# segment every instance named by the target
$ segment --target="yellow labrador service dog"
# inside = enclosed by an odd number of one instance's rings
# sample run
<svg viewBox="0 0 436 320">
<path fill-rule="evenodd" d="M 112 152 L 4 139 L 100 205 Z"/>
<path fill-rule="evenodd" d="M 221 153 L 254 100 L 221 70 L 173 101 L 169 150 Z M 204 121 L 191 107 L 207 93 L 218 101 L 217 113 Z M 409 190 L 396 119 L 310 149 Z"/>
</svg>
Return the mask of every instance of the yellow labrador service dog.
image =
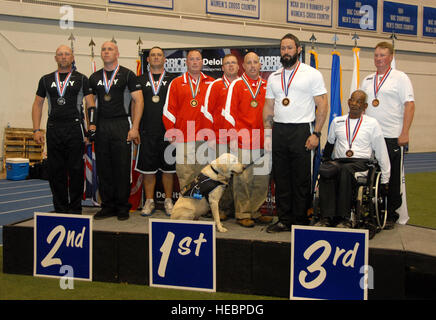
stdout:
<svg viewBox="0 0 436 320">
<path fill-rule="evenodd" d="M 244 166 L 238 162 L 238 158 L 233 154 L 225 153 L 213 161 L 201 170 L 201 174 L 196 177 L 193 182 L 181 190 L 180 195 L 172 210 L 171 219 L 188 220 L 196 220 L 211 209 L 214 221 L 219 232 L 226 232 L 227 230 L 221 223 L 219 215 L 219 201 L 233 173 L 234 174 L 240 174 L 244 170 Z"/>
</svg>

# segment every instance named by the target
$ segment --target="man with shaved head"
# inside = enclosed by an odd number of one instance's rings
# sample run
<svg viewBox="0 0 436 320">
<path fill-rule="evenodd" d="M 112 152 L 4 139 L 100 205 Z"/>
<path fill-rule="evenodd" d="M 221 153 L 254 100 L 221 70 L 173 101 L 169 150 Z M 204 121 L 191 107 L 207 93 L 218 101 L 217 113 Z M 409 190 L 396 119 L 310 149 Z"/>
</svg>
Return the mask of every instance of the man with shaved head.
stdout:
<svg viewBox="0 0 436 320">
<path fill-rule="evenodd" d="M 91 139 L 95 139 L 95 143 L 97 174 L 99 181 L 99 189 L 102 202 L 100 211 L 95 214 L 94 219 L 103 219 L 108 217 L 115 216 L 120 220 L 125 220 L 129 218 L 129 212 L 131 205 L 128 201 L 130 194 L 132 155 L 132 142 L 136 144 L 140 143 L 139 132 L 139 126 L 143 110 L 143 98 L 141 88 L 136 76 L 132 71 L 120 65 L 118 61 L 119 55 L 118 47 L 114 42 L 108 41 L 101 46 L 101 56 L 104 67 L 91 75 L 90 80 L 90 87 L 97 102 L 97 108 L 88 109 L 90 123 Z"/>
<path fill-rule="evenodd" d="M 92 96 L 89 92 L 89 82 L 87 77 L 73 69 L 74 56 L 71 48 L 65 45 L 61 45 L 57 49 L 54 57 L 58 67 L 57 70 L 40 78 L 32 109 L 32 115 L 34 139 L 37 143 L 45 143 L 45 138 L 41 126 L 42 113 L 45 97 L 48 102 L 48 116 L 46 137 L 47 141 L 47 156 L 50 188 L 52 192 L 54 209 L 56 213 L 68 213 L 81 214 L 82 210 L 81 202 L 84 182 L 84 168 L 83 155 L 84 151 L 83 116 L 83 98 L 89 108 L 95 106 Z"/>
<path fill-rule="evenodd" d="M 258 211 L 266 199 L 269 179 L 269 172 L 257 172 L 259 167 L 265 166 L 268 156 L 260 157 L 263 153 L 263 142 L 264 130 L 262 116 L 262 112 L 265 100 L 266 86 L 266 81 L 260 77 L 261 64 L 258 55 L 252 51 L 245 55 L 243 65 L 244 72 L 242 76 L 230 84 L 223 114 L 225 125 L 229 133 L 231 152 L 237 150 L 240 163 L 247 164 L 256 161 L 254 165 L 247 167 L 242 174 L 233 177 L 233 195 L 235 207 L 235 215 L 238 224 L 244 227 L 252 227 L 257 223 L 262 224 L 271 222 L 271 217 L 261 215 Z M 237 134 L 230 134 L 231 130 Z"/>
</svg>

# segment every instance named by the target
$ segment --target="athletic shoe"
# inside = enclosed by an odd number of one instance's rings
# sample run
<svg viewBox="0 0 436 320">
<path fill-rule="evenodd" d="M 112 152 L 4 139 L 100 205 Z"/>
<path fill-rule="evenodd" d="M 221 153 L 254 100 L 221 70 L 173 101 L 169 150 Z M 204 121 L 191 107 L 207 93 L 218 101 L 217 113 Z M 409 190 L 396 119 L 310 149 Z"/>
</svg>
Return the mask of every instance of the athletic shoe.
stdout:
<svg viewBox="0 0 436 320">
<path fill-rule="evenodd" d="M 93 216 L 94 220 L 100 220 L 108 218 L 116 215 L 113 210 L 105 208 L 102 208 Z"/>
<path fill-rule="evenodd" d="M 167 216 L 171 216 L 173 208 L 173 203 L 171 198 L 166 198 L 164 202 L 165 213 Z"/>
<path fill-rule="evenodd" d="M 150 199 L 147 199 L 141 212 L 141 216 L 151 216 L 153 213 L 155 209 L 155 205 L 154 200 Z"/>
</svg>

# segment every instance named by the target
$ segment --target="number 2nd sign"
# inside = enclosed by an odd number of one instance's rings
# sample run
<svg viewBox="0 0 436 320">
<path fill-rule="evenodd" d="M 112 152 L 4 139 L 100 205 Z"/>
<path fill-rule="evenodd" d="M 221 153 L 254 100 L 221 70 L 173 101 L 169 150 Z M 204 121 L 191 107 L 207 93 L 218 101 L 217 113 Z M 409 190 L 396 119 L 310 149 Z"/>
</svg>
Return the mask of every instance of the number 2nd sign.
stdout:
<svg viewBox="0 0 436 320">
<path fill-rule="evenodd" d="M 92 217 L 88 216 L 61 214 L 35 213 L 34 222 L 34 276 L 50 277 L 61 278 L 64 274 L 63 270 L 67 267 L 72 271 L 68 274 L 71 278 L 92 281 Z"/>
</svg>

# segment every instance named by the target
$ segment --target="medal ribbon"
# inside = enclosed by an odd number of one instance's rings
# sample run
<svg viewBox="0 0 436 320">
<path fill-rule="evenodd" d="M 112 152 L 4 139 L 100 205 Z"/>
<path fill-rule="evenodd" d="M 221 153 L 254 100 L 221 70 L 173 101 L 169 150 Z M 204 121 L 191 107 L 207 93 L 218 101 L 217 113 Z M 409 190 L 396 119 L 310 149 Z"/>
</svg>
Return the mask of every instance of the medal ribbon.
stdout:
<svg viewBox="0 0 436 320">
<path fill-rule="evenodd" d="M 253 92 L 250 85 L 246 75 L 245 76 L 245 72 L 241 77 L 242 79 L 249 90 L 253 99 L 254 100 L 255 100 L 260 90 L 261 84 L 262 86 L 262 80 L 260 76 L 257 81 L 257 85 L 256 83 L 257 89 L 256 87 L 256 91 L 254 94 Z"/>
<path fill-rule="evenodd" d="M 59 96 L 62 97 L 64 96 L 66 87 L 67 87 L 69 80 L 72 74 L 73 68 L 68 74 L 65 79 L 63 83 L 63 86 L 60 80 L 59 73 L 58 71 L 55 72 L 55 76 L 56 86 Z"/>
<path fill-rule="evenodd" d="M 154 82 L 154 78 L 151 72 L 152 71 L 148 71 L 149 81 L 151 82 L 153 94 L 156 95 L 158 95 L 159 92 L 163 81 L 163 79 L 165 75 L 166 71 L 164 70 L 162 74 L 160 75 L 157 86 L 155 86 Z"/>
<path fill-rule="evenodd" d="M 119 63 L 113 72 L 110 80 L 108 83 L 106 71 L 103 68 L 103 78 L 105 90 L 106 94 L 108 94 L 115 78 L 115 77 L 119 70 Z"/>
<path fill-rule="evenodd" d="M 346 135 L 347 141 L 349 145 L 349 147 L 350 151 L 352 147 L 352 143 L 353 143 L 356 137 L 361 125 L 363 116 L 361 116 L 355 126 L 354 129 L 351 141 L 350 140 L 350 119 L 351 118 L 347 117 L 346 126 Z"/>
<path fill-rule="evenodd" d="M 194 90 L 192 82 L 191 77 L 188 72 L 187 76 L 191 92 L 192 97 L 194 100 L 197 95 L 199 90 L 201 79 L 201 74 L 197 81 L 197 83 L 195 88 Z"/>
<path fill-rule="evenodd" d="M 225 75 L 223 75 L 222 80 L 226 89 L 229 87 L 230 83 L 230 82 Z"/>
<path fill-rule="evenodd" d="M 383 76 L 379 84 L 378 81 L 378 76 L 379 76 L 378 72 L 376 73 L 374 81 L 374 86 L 373 84 L 374 90 L 374 98 L 377 98 L 377 95 L 380 89 L 388 77 L 392 69 L 391 67 L 390 67 Z"/>
<path fill-rule="evenodd" d="M 281 80 L 282 90 L 284 91 L 286 98 L 288 95 L 289 88 L 298 69 L 300 65 L 300 62 L 298 62 L 298 64 L 292 71 L 288 79 L 288 84 L 286 84 L 285 72 L 285 68 L 283 68 L 281 75 Z"/>
</svg>

